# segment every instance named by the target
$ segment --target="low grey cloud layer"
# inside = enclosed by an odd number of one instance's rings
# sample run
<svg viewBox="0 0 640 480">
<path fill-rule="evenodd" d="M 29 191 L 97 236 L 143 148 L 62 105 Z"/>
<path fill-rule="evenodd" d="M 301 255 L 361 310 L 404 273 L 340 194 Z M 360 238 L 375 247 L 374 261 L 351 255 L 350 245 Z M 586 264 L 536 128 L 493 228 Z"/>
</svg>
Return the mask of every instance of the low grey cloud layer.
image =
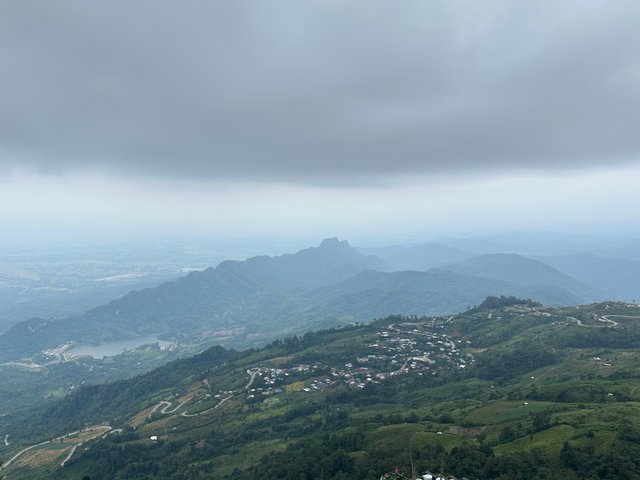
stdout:
<svg viewBox="0 0 640 480">
<path fill-rule="evenodd" d="M 154 0 L 64 1 L 7 0 L 0 7 L 0 173 L 20 167 L 47 172 L 105 171 L 109 173 L 195 179 L 274 181 L 327 184 L 374 180 L 393 175 L 444 173 L 474 173 L 481 170 L 577 168 L 586 166 L 636 162 L 640 159 L 640 55 L 639 3 L 635 1 L 471 1 L 287 0 L 158 2 Z"/>
</svg>

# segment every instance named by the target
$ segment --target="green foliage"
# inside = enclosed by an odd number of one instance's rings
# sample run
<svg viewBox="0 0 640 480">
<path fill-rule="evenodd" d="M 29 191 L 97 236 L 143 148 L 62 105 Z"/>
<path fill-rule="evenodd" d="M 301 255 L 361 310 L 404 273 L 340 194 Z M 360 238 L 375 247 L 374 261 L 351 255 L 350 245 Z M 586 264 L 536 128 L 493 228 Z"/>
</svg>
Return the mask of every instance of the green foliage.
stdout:
<svg viewBox="0 0 640 480">
<path fill-rule="evenodd" d="M 491 349 L 478 356 L 478 363 L 472 374 L 480 378 L 487 380 L 494 380 L 502 382 L 525 373 L 545 366 L 554 364 L 560 360 L 560 356 L 550 349 L 544 347 L 538 343 L 520 343 L 508 349 Z"/>
<path fill-rule="evenodd" d="M 584 348 L 636 348 L 640 343 L 640 331 L 635 328 L 622 327 L 618 328 L 581 328 L 577 326 L 572 326 L 572 328 L 564 330 L 554 337 L 553 342 L 559 347 Z"/>
<path fill-rule="evenodd" d="M 633 350 L 585 350 L 572 347 L 557 348 L 556 340 L 578 326 L 558 322 L 577 311 L 547 309 L 549 318 L 525 307 L 512 310 L 496 310 L 436 319 L 389 317 L 365 326 L 332 329 L 275 341 L 264 349 L 238 352 L 215 348 L 198 356 L 174 362 L 137 379 L 84 388 L 34 418 L 45 432 L 61 431 L 73 425 L 107 420 L 124 431 L 87 444 L 88 450 L 77 453 L 66 466 L 41 478 L 81 478 L 85 474 L 95 480 L 208 479 L 378 479 L 383 472 L 431 472 L 470 478 L 538 480 L 561 478 L 640 478 L 640 406 L 632 401 L 636 387 L 640 387 L 640 369 Z M 469 340 L 455 344 L 462 358 L 476 358 L 463 369 L 441 369 L 425 376 L 409 371 L 359 389 L 340 382 L 318 391 L 292 391 L 250 402 L 240 393 L 220 408 L 198 417 L 158 416 L 143 421 L 135 430 L 128 426 L 131 417 L 167 398 L 202 385 L 205 378 L 215 390 L 244 390 L 250 368 L 317 364 L 317 370 L 292 374 L 285 382 L 307 385 L 360 356 L 366 357 L 368 345 L 381 339 L 381 333 L 402 322 L 418 323 L 427 321 L 437 330 Z M 490 342 L 484 331 L 504 332 L 486 350 L 478 347 L 474 331 Z M 32 471 L 12 472 L 15 479 L 37 478 Z M 608 368 L 593 359 L 597 356 L 612 359 Z M 18 415 L 14 428 L 30 423 Z M 159 435 L 159 441 L 149 442 L 149 435 Z"/>
<path fill-rule="evenodd" d="M 499 296 L 488 296 L 481 304 L 466 313 L 474 313 L 483 310 L 487 310 L 498 309 L 517 305 L 521 305 L 529 307 L 542 307 L 541 303 L 528 299 L 523 299 L 512 296 L 506 296 L 503 295 Z"/>
</svg>

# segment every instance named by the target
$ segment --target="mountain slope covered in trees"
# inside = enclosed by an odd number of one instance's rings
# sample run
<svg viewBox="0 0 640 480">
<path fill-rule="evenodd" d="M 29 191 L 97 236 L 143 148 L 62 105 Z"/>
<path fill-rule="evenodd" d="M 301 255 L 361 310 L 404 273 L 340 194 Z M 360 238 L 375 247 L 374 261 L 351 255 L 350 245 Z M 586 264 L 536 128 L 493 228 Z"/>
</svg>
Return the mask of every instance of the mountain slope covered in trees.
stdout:
<svg viewBox="0 0 640 480">
<path fill-rule="evenodd" d="M 491 298 L 472 310 L 452 317 L 388 317 L 368 325 L 344 327 L 277 341 L 263 349 L 238 352 L 216 347 L 194 357 L 177 361 L 135 379 L 84 388 L 53 406 L 5 426 L 15 444 L 4 454 L 5 461 L 25 448 L 54 437 L 53 444 L 38 445 L 18 456 L 1 472 L 17 479 L 38 478 L 147 479 L 263 478 L 270 479 L 375 479 L 397 468 L 409 475 L 429 472 L 483 479 L 636 478 L 640 473 L 638 442 L 640 435 L 640 362 L 636 351 L 640 340 L 640 309 L 635 305 L 608 302 L 577 307 L 554 308 L 512 298 Z M 103 428 L 77 449 L 78 435 L 60 436 L 86 427 Z M 59 462 L 71 453 L 63 468 Z"/>
</svg>

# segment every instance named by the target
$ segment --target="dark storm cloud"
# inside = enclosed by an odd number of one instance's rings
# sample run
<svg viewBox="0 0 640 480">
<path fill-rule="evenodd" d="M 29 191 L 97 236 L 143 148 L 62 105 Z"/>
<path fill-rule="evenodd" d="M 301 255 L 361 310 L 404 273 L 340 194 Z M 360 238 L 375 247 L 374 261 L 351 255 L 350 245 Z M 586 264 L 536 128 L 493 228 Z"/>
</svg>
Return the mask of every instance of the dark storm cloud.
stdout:
<svg viewBox="0 0 640 480">
<path fill-rule="evenodd" d="M 4 169 L 19 166 L 49 172 L 89 170 L 171 177 L 333 183 L 404 174 L 473 172 L 489 169 L 534 169 L 569 168 L 636 161 L 640 156 L 640 54 L 640 2 L 582 0 L 522 2 L 330 0 L 294 1 L 47 1 L 7 0 L 0 7 L 0 166 Z"/>
</svg>

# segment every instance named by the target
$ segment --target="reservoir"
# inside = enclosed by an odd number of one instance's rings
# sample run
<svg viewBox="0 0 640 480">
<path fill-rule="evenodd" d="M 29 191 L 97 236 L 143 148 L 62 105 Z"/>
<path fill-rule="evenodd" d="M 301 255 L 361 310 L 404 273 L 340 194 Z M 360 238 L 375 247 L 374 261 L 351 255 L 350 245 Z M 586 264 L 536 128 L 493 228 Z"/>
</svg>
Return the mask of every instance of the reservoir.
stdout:
<svg viewBox="0 0 640 480">
<path fill-rule="evenodd" d="M 159 344 L 159 346 L 167 348 L 174 344 L 172 342 L 159 340 L 155 335 L 147 335 L 109 342 L 97 345 L 75 345 L 68 349 L 65 353 L 74 356 L 90 356 L 98 359 L 123 353 L 127 351 L 133 350 L 143 345 Z"/>
</svg>

